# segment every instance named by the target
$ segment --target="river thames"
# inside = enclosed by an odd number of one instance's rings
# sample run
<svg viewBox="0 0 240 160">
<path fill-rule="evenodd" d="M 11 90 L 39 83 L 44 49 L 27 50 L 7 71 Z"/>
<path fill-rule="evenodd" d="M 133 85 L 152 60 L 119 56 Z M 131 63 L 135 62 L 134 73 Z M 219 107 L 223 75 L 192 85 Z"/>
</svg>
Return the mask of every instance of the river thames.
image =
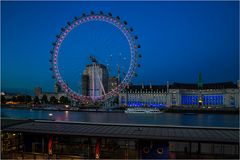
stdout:
<svg viewBox="0 0 240 160">
<path fill-rule="evenodd" d="M 137 124 L 144 124 L 165 125 L 169 125 L 192 126 L 198 126 L 221 127 L 239 127 L 239 114 L 206 114 L 208 113 L 199 114 L 169 113 L 145 114 L 131 114 L 115 112 L 107 113 L 109 112 L 85 112 L 63 111 L 55 111 L 37 110 L 21 109 L 7 108 L 3 107 L 1 110 L 1 117 L 5 118 L 28 119 L 53 119 L 57 121 L 71 121 L 86 122 L 109 123 L 114 123 Z M 48 116 L 51 112 L 52 116 Z"/>
</svg>

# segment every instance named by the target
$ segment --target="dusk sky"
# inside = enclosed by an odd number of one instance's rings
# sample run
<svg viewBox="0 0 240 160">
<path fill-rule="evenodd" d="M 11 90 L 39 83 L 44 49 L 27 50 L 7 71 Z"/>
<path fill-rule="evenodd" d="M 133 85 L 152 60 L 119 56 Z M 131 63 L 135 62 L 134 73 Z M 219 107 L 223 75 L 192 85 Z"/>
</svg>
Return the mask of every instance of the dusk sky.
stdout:
<svg viewBox="0 0 240 160">
<path fill-rule="evenodd" d="M 142 68 L 137 69 L 138 76 L 131 81 L 135 84 L 166 84 L 166 82 L 197 83 L 198 73 L 201 72 L 205 83 L 231 81 L 235 83 L 239 78 L 239 4 L 237 1 L 233 2 L 200 2 L 1 2 L 1 85 L 2 89 L 7 88 L 25 89 L 32 90 L 37 86 L 41 86 L 44 91 L 53 91 L 54 80 L 52 78 L 49 61 L 51 48 L 56 36 L 59 32 L 61 27 L 66 26 L 66 22 L 72 20 L 76 16 L 81 16 L 83 12 L 89 14 L 91 10 L 99 14 L 99 10 L 105 13 L 111 12 L 114 16 L 118 16 L 122 19 L 127 21 L 129 26 L 133 27 L 135 35 L 138 35 L 141 48 L 139 51 L 143 57 L 139 62 Z M 114 31 L 106 26 L 99 24 L 99 26 L 85 26 L 86 31 L 91 33 L 94 27 L 102 29 L 102 34 L 95 30 L 96 35 L 113 43 L 106 45 L 96 39 L 90 44 L 77 42 L 72 33 L 65 45 L 65 52 L 81 52 L 84 56 L 84 52 L 93 52 L 89 48 L 98 47 L 94 52 L 101 51 L 106 53 L 102 61 L 106 60 L 110 53 L 116 51 L 118 53 L 126 50 L 126 42 L 120 37 L 116 38 Z M 82 40 L 90 38 L 87 33 L 79 33 Z M 70 49 L 72 44 L 80 43 L 76 50 Z M 78 62 L 85 65 L 89 62 L 85 58 Z M 69 73 L 80 74 L 77 70 L 69 70 Z M 104 32 L 112 34 L 112 36 L 102 36 Z M 95 53 L 98 59 L 104 53 Z M 71 77 L 66 76 L 70 81 Z M 66 61 L 66 65 L 71 62 Z"/>
</svg>

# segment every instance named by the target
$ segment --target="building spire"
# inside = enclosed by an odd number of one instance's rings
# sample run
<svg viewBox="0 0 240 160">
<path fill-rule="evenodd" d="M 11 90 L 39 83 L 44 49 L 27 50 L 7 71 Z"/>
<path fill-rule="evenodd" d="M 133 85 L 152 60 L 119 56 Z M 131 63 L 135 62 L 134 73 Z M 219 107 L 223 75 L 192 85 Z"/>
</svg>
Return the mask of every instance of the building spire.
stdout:
<svg viewBox="0 0 240 160">
<path fill-rule="evenodd" d="M 198 76 L 198 83 L 197 86 L 198 84 L 198 89 L 202 89 L 203 87 L 202 73 L 200 72 Z"/>
<path fill-rule="evenodd" d="M 169 81 L 167 81 L 167 94 L 169 91 Z"/>
</svg>

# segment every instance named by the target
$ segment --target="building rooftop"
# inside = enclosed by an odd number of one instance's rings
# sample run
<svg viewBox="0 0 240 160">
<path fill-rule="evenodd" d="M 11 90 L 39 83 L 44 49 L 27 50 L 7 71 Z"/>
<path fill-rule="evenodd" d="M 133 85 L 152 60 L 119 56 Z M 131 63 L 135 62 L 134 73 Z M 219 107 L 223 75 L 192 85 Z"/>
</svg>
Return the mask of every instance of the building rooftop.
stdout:
<svg viewBox="0 0 240 160">
<path fill-rule="evenodd" d="M 237 88 L 237 85 L 232 82 L 222 82 L 220 83 L 209 83 L 203 84 L 203 88 L 201 89 L 226 89 Z M 152 90 L 167 91 L 167 85 L 131 85 L 128 87 L 126 87 L 126 90 L 142 90 L 140 89 L 147 90 Z M 195 84 L 184 83 L 180 83 L 174 82 L 174 83 L 169 85 L 169 89 L 198 89 L 197 83 Z"/>
<path fill-rule="evenodd" d="M 105 69 L 107 69 L 107 67 L 105 65 L 97 63 L 96 65 L 95 63 L 95 65 Z M 92 67 L 94 65 L 92 64 L 87 64 L 86 67 Z"/>
<path fill-rule="evenodd" d="M 146 90 L 153 89 L 154 90 L 158 90 L 163 91 L 161 90 L 166 91 L 167 90 L 167 86 L 165 85 L 129 85 L 131 86 L 125 88 L 128 90 L 142 90 L 140 89 Z"/>
<path fill-rule="evenodd" d="M 237 85 L 232 82 L 221 82 L 219 83 L 209 83 L 203 84 L 203 89 L 222 89 L 233 88 L 237 88 Z M 177 82 L 173 83 L 170 87 L 170 88 L 177 89 L 198 89 L 198 88 L 197 84 L 193 84 L 181 83 L 175 83 Z"/>
<path fill-rule="evenodd" d="M 95 123 L 73 122 L 51 121 L 40 120 L 36 120 L 29 122 L 29 121 L 4 128 L 3 131 L 17 132 L 28 133 L 45 134 L 66 135 L 88 136 L 95 137 L 112 137 L 116 138 L 139 139 L 153 139 L 167 141 L 186 141 L 205 142 L 228 143 L 239 143 L 239 129 L 237 128 L 198 127 L 190 126 L 170 126 L 148 125 L 122 124 L 111 124 Z"/>
</svg>

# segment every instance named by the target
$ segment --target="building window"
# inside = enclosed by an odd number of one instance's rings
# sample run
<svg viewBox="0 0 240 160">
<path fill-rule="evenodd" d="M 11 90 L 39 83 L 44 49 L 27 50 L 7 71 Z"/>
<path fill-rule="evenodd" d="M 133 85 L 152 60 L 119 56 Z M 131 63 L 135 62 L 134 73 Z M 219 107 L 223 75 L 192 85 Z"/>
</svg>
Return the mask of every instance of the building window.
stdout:
<svg viewBox="0 0 240 160">
<path fill-rule="evenodd" d="M 221 95 L 217 94 L 218 95 L 204 95 L 203 98 L 203 104 L 206 105 L 212 105 L 216 106 L 223 105 L 223 97 L 225 96 Z"/>
</svg>

